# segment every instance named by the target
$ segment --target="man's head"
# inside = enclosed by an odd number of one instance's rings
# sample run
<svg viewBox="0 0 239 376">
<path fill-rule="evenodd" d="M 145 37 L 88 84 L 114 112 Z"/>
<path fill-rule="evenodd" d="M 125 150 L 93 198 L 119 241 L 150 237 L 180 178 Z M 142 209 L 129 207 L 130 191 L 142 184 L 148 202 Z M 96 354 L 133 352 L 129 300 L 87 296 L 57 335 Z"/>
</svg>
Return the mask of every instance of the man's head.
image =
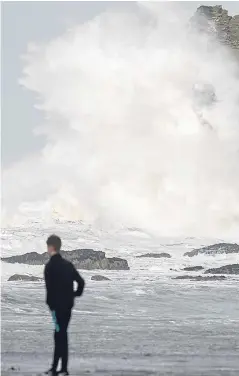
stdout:
<svg viewBox="0 0 239 376">
<path fill-rule="evenodd" d="M 50 235 L 52 236 L 49 236 L 46 242 L 48 250 L 48 252 L 50 255 L 51 256 L 55 254 L 60 252 L 61 246 L 61 241 L 60 237 L 59 237 L 55 235 Z"/>
</svg>

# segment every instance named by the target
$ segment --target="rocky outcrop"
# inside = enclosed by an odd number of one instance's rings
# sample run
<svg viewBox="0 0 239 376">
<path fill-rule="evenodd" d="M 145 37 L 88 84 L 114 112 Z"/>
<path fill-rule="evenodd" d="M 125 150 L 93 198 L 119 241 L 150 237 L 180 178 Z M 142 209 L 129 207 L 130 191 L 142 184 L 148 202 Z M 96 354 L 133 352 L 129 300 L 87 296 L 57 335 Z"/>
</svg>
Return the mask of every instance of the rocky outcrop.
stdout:
<svg viewBox="0 0 239 376">
<path fill-rule="evenodd" d="M 112 258 L 108 258 L 105 256 L 105 252 L 97 251 L 90 249 L 79 249 L 71 251 L 61 251 L 62 256 L 73 263 L 77 269 L 85 269 L 90 270 L 97 269 L 120 270 L 129 270 L 129 267 L 127 261 L 123 259 L 114 257 Z M 2 261 L 9 263 L 18 263 L 32 265 L 42 265 L 46 263 L 49 259 L 48 253 L 39 254 L 35 252 L 32 252 L 21 255 L 2 258 Z"/>
<path fill-rule="evenodd" d="M 201 254 L 209 255 L 213 255 L 225 253 L 225 254 L 234 253 L 239 253 L 239 246 L 238 244 L 226 243 L 220 243 L 216 244 L 193 250 L 185 253 L 184 256 L 192 257 Z"/>
<path fill-rule="evenodd" d="M 167 253 L 149 253 L 145 254 L 142 255 L 136 257 L 138 258 L 171 258 L 171 255 Z"/>
<path fill-rule="evenodd" d="M 1 258 L 2 261 L 9 263 L 16 263 L 32 265 L 41 265 L 46 263 L 49 259 L 49 257 L 47 253 L 40 254 L 36 252 L 32 252 L 21 255 L 13 256 Z"/>
<path fill-rule="evenodd" d="M 26 281 L 31 282 L 42 281 L 43 279 L 39 277 L 37 277 L 30 275 L 25 275 L 15 274 L 11 276 L 8 280 L 9 281 Z"/>
<path fill-rule="evenodd" d="M 96 281 L 110 281 L 110 279 L 104 276 L 100 275 L 93 275 L 91 278 L 91 280 Z"/>
<path fill-rule="evenodd" d="M 228 15 L 228 11 L 224 9 L 219 5 L 213 6 L 201 5 L 197 10 L 189 22 L 190 34 L 196 36 L 196 40 L 199 34 L 201 37 L 202 35 L 206 36 L 205 41 L 207 41 L 206 48 L 213 51 L 218 42 L 223 45 L 228 47 L 228 51 L 230 51 L 231 56 L 238 60 L 239 60 L 239 15 L 235 15 L 234 17 Z M 192 94 L 193 100 L 193 109 L 201 124 L 205 127 L 212 131 L 215 131 L 215 127 L 205 118 L 205 111 L 216 102 L 218 101 L 215 88 L 208 82 L 196 82 L 193 88 Z"/>
<path fill-rule="evenodd" d="M 207 273 L 214 274 L 228 274 L 235 275 L 239 274 L 239 264 L 230 264 L 232 265 L 227 265 L 220 267 L 216 268 L 212 268 L 205 271 L 206 275 Z"/>
<path fill-rule="evenodd" d="M 182 269 L 185 271 L 199 271 L 203 269 L 203 267 L 201 266 L 189 266 L 191 267 L 186 267 Z"/>
<path fill-rule="evenodd" d="M 191 26 L 197 30 L 211 35 L 211 36 L 215 37 L 223 44 L 228 46 L 233 49 L 239 49 L 239 15 L 235 15 L 234 17 L 228 15 L 228 11 L 225 9 L 223 9 L 221 5 L 211 6 L 201 5 L 197 10 L 195 14 L 191 20 Z"/>
<path fill-rule="evenodd" d="M 196 276 L 185 275 L 181 276 L 178 276 L 172 279 L 182 280 L 199 281 L 218 281 L 225 280 L 226 278 L 226 277 L 222 275 L 218 276 Z"/>
</svg>

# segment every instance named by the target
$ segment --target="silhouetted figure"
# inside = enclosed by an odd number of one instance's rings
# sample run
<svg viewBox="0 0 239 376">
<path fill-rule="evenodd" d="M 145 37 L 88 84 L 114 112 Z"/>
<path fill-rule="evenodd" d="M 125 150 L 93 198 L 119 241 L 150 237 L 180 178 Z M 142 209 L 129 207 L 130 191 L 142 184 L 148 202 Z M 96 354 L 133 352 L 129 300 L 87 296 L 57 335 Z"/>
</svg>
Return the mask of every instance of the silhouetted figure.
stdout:
<svg viewBox="0 0 239 376">
<path fill-rule="evenodd" d="M 47 240 L 47 246 L 50 257 L 50 261 L 46 264 L 44 273 L 46 288 L 46 303 L 50 309 L 55 327 L 54 338 L 54 351 L 52 367 L 46 374 L 54 376 L 57 375 L 69 375 L 68 370 L 68 339 L 67 330 L 70 319 L 75 297 L 82 295 L 85 283 L 80 275 L 75 268 L 72 263 L 62 258 L 60 253 L 61 245 L 61 239 L 55 235 L 51 235 Z M 62 362 L 62 367 L 60 372 L 56 372 L 60 358 Z M 74 281 L 76 281 L 78 285 L 77 290 L 74 292 Z"/>
</svg>

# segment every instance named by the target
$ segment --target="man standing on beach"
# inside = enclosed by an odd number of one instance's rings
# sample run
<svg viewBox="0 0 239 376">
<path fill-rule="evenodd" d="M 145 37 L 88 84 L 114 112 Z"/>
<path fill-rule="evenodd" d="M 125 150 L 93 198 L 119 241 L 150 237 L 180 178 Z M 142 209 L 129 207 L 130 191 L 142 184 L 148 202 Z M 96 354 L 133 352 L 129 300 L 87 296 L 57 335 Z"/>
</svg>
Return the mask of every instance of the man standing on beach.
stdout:
<svg viewBox="0 0 239 376">
<path fill-rule="evenodd" d="M 52 376 L 59 375 L 65 376 L 69 375 L 68 370 L 68 342 L 67 329 L 71 317 L 71 313 L 74 303 L 74 298 L 82 295 L 85 283 L 84 281 L 75 268 L 70 262 L 62 258 L 60 253 L 61 247 L 61 239 L 55 235 L 51 235 L 47 240 L 47 246 L 50 259 L 48 263 L 46 264 L 44 273 L 46 288 L 46 303 L 50 309 L 55 327 L 54 338 L 54 351 L 52 367 L 45 373 Z M 62 363 L 61 371 L 57 372 L 58 363 L 59 363 L 60 358 Z M 74 281 L 76 281 L 78 285 L 77 290 L 74 292 Z"/>
</svg>

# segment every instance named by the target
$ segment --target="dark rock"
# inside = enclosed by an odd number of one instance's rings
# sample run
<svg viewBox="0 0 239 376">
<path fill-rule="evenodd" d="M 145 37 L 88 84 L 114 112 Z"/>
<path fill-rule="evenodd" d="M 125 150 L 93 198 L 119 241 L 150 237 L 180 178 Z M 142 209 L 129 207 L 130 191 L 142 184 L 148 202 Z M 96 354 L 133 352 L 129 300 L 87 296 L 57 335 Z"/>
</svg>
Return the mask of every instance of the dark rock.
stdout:
<svg viewBox="0 0 239 376">
<path fill-rule="evenodd" d="M 2 258 L 0 259 L 3 261 L 9 263 L 21 263 L 31 265 L 41 265 L 48 261 L 49 257 L 47 253 L 40 254 L 36 252 L 32 252 L 21 255 L 13 256 Z"/>
<path fill-rule="evenodd" d="M 181 275 L 183 276 L 178 276 L 173 278 L 173 279 L 177 279 L 184 280 L 185 279 L 186 280 L 190 279 L 189 280 L 193 278 L 193 276 L 187 275 Z"/>
<path fill-rule="evenodd" d="M 44 279 L 30 275 L 23 275 L 15 274 L 11 276 L 8 280 L 9 281 L 30 281 L 32 282 L 41 281 Z"/>
<path fill-rule="evenodd" d="M 129 267 L 127 261 L 123 259 L 114 257 L 112 258 L 108 258 L 105 256 L 105 252 L 99 251 L 95 251 L 91 249 L 78 249 L 71 251 L 61 251 L 62 256 L 73 263 L 77 269 L 85 269 L 90 270 L 97 269 L 120 270 L 129 270 Z M 18 263 L 32 265 L 43 265 L 49 260 L 49 256 L 47 252 L 40 254 L 32 252 L 21 255 L 2 258 L 1 260 L 8 263 Z"/>
<path fill-rule="evenodd" d="M 185 271 L 198 271 L 203 269 L 203 267 L 201 266 L 192 266 L 190 267 L 186 267 L 182 269 Z"/>
<path fill-rule="evenodd" d="M 222 275 L 218 276 L 193 276 L 186 275 L 182 276 L 178 276 L 172 279 L 184 280 L 197 281 L 216 281 L 225 280 L 226 278 L 226 277 Z"/>
<path fill-rule="evenodd" d="M 205 271 L 205 273 L 216 274 L 230 274 L 232 275 L 239 274 L 239 264 L 230 264 L 232 265 L 227 265 L 217 268 L 212 268 Z"/>
<path fill-rule="evenodd" d="M 221 5 L 211 6 L 201 5 L 197 10 L 195 14 L 191 20 L 191 26 L 202 33 L 205 33 L 212 37 L 217 38 L 221 43 L 230 47 L 234 50 L 239 49 L 239 18 L 238 14 L 233 17 L 228 15 L 228 10 L 223 9 Z"/>
<path fill-rule="evenodd" d="M 207 48 L 213 51 L 218 44 L 214 42 L 219 42 L 220 44 L 225 45 L 230 48 L 230 53 L 237 61 L 239 58 L 239 15 L 235 15 L 234 17 L 228 15 L 228 10 L 223 9 L 221 5 L 211 6 L 203 5 L 198 7 L 198 8 L 194 15 L 191 19 L 189 24 L 190 30 L 190 34 L 193 36 L 204 35 L 207 42 Z M 213 106 L 218 100 L 214 87 L 208 82 L 196 82 L 192 94 L 194 106 L 193 104 L 194 111 L 199 120 L 202 125 L 212 131 L 216 129 L 213 126 L 205 117 L 205 111 L 208 106 Z"/>
<path fill-rule="evenodd" d="M 221 254 L 226 253 L 224 254 L 235 253 L 239 253 L 239 246 L 238 244 L 226 243 L 220 243 L 216 244 L 193 250 L 185 253 L 184 256 L 188 256 L 191 257 L 196 256 L 200 254 L 211 255 Z"/>
<path fill-rule="evenodd" d="M 222 44 L 230 47 L 231 52 L 238 60 L 239 56 L 239 16 L 237 15 L 233 17 L 229 16 L 227 10 L 223 9 L 220 5 L 213 6 L 201 5 L 198 9 L 190 21 L 192 36 L 196 30 L 196 35 L 199 33 L 207 36 L 208 48 L 214 49 L 216 39 Z M 214 104 L 217 100 L 215 89 L 210 83 L 199 83 L 199 88 L 197 84 L 193 89 L 194 107 L 194 111 L 202 125 L 212 130 L 214 130 L 213 126 L 205 118 L 203 109 Z"/>
<path fill-rule="evenodd" d="M 91 278 L 91 280 L 96 281 L 110 281 L 110 279 L 104 276 L 100 275 L 93 275 Z"/>
<path fill-rule="evenodd" d="M 149 253 L 145 254 L 142 255 L 136 257 L 138 258 L 171 258 L 171 255 L 167 253 Z"/>
</svg>

